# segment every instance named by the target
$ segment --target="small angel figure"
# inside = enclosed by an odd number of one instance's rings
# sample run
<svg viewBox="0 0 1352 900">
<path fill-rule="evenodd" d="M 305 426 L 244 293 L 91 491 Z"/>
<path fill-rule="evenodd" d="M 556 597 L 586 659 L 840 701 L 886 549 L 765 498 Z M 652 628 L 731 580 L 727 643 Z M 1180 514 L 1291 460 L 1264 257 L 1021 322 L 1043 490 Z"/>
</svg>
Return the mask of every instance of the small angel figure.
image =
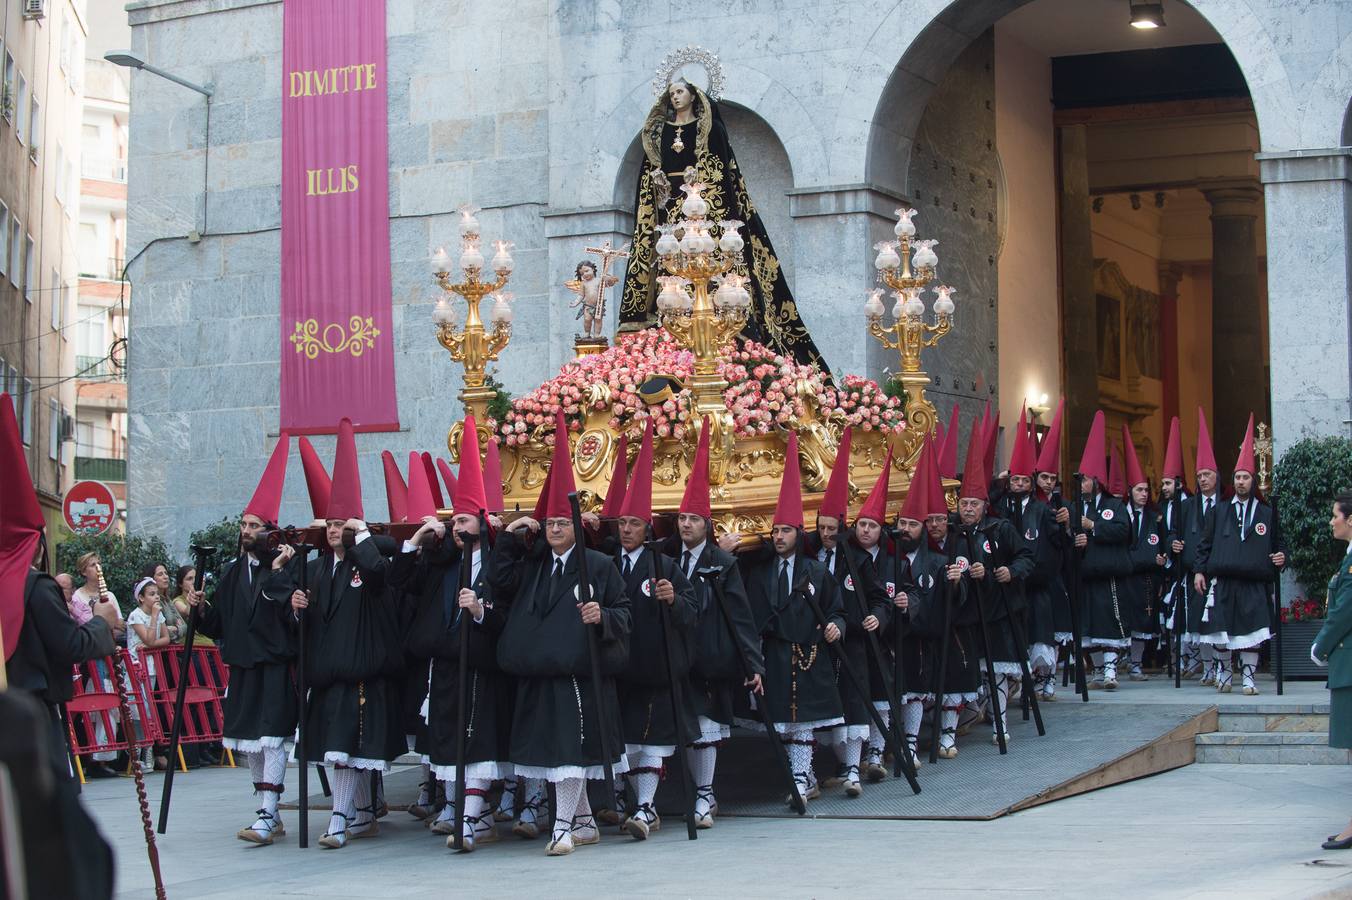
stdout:
<svg viewBox="0 0 1352 900">
<path fill-rule="evenodd" d="M 619 282 L 618 276 L 608 275 L 599 279 L 596 265 L 587 259 L 577 264 L 575 271 L 575 279 L 565 282 L 565 286 L 577 294 L 577 298 L 570 304 L 570 308 L 580 307 L 576 316 L 583 321 L 583 336 L 594 339 L 601 338 L 604 318 L 605 290 Z"/>
</svg>

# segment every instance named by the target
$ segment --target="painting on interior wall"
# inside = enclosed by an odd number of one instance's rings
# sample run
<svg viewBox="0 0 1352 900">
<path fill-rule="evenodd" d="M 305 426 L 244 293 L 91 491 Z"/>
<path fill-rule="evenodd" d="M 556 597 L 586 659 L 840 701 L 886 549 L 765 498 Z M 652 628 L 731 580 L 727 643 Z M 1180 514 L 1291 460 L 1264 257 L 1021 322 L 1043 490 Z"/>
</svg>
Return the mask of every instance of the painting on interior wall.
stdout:
<svg viewBox="0 0 1352 900">
<path fill-rule="evenodd" d="M 1098 376 L 1115 380 L 1121 380 L 1121 303 L 1117 298 L 1098 293 L 1096 297 L 1097 305 L 1097 342 Z"/>
<path fill-rule="evenodd" d="M 1137 287 L 1129 294 L 1127 318 L 1127 344 L 1135 369 L 1141 376 L 1157 379 L 1161 377 L 1160 320 L 1160 307 L 1158 294 Z"/>
</svg>

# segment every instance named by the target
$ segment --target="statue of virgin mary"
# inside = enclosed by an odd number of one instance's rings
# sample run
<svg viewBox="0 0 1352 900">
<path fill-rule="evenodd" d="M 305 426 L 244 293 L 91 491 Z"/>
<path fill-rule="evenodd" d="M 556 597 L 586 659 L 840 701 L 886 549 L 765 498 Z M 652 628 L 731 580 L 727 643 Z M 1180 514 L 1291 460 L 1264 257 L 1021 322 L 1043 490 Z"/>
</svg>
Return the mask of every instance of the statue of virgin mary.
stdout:
<svg viewBox="0 0 1352 900">
<path fill-rule="evenodd" d="M 653 83 L 658 96 L 640 132 L 645 161 L 638 179 L 633 240 L 619 310 L 620 332 L 656 326 L 656 228 L 675 216 L 681 195 L 679 189 L 687 169 L 693 167 L 700 182 L 708 186 L 702 195 L 709 204 L 708 218 L 745 222 L 743 255 L 752 302 L 742 336 L 762 343 L 782 354 L 829 372 L 803 322 L 761 218 L 750 199 L 717 105 L 722 76 L 715 56 L 698 48 L 685 48 L 670 55 Z"/>
</svg>

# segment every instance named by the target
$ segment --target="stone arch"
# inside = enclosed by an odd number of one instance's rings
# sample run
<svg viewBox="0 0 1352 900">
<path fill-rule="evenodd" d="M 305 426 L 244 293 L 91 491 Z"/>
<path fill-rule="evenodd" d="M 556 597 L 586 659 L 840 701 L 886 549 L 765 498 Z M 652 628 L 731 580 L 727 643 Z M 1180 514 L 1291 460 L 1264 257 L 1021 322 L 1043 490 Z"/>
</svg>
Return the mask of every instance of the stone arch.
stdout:
<svg viewBox="0 0 1352 900">
<path fill-rule="evenodd" d="M 1032 0 L 928 0 L 922 3 L 896 3 L 881 19 L 880 25 L 861 54 L 855 92 L 846 95 L 838 121 L 848 130 L 862 123 L 862 130 L 834 135 L 830 165 L 838 181 L 864 180 L 906 195 L 910 157 L 915 133 L 931 94 L 962 50 L 999 19 Z M 1245 78 L 1254 106 L 1264 150 L 1280 150 L 1301 146 L 1301 106 L 1296 101 L 1284 66 L 1264 24 L 1242 0 L 1193 0 L 1189 4 L 1210 23 L 1233 54 Z M 895 47 L 906 47 L 898 60 Z"/>
</svg>

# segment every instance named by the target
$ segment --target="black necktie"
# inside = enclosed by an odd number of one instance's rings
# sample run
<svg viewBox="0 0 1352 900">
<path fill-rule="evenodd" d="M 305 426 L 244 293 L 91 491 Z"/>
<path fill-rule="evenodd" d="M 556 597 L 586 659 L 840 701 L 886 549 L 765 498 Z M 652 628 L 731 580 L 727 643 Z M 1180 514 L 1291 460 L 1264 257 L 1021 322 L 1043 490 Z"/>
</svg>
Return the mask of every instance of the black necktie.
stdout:
<svg viewBox="0 0 1352 900">
<path fill-rule="evenodd" d="M 690 577 L 691 573 L 690 570 L 692 557 L 690 552 L 687 548 L 682 554 L 681 566 L 683 573 Z"/>
<path fill-rule="evenodd" d="M 1212 498 L 1204 498 L 1204 518 L 1211 511 L 1212 505 Z"/>
<path fill-rule="evenodd" d="M 833 568 L 832 566 L 834 550 L 826 549 L 825 566 L 828 572 L 833 573 Z"/>
<path fill-rule="evenodd" d="M 788 568 L 788 560 L 781 560 L 781 565 L 777 581 L 777 586 L 778 598 L 782 601 L 787 599 L 789 592 L 789 585 L 787 572 Z"/>
<path fill-rule="evenodd" d="M 623 556 L 622 567 L 622 574 L 627 579 L 630 575 L 632 571 L 630 555 L 626 554 Z"/>
<path fill-rule="evenodd" d="M 554 569 L 552 573 L 553 586 L 555 590 L 559 589 L 563 580 L 563 563 L 562 559 L 556 557 L 555 562 Z"/>
</svg>

